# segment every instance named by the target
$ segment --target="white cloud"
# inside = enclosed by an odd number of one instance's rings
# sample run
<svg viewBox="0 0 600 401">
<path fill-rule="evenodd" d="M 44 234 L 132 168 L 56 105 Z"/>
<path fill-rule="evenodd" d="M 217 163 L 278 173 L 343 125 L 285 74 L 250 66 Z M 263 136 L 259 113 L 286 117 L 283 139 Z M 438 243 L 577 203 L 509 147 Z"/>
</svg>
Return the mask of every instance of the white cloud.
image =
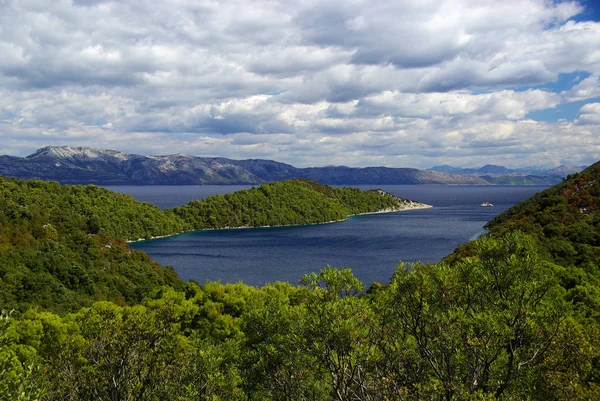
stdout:
<svg viewBox="0 0 600 401">
<path fill-rule="evenodd" d="M 388 114 L 403 117 L 416 117 L 425 118 L 437 116 L 464 116 L 480 119 L 504 119 L 515 120 L 524 118 L 527 113 L 556 106 L 559 102 L 560 97 L 554 93 L 538 90 L 530 90 L 522 92 L 509 91 L 505 90 L 496 92 L 475 95 L 464 91 L 439 93 L 406 94 L 399 92 L 386 92 L 373 96 L 369 96 L 360 101 L 357 108 L 361 112 L 372 115 Z"/>
<path fill-rule="evenodd" d="M 579 117 L 577 121 L 579 124 L 586 125 L 593 125 L 600 126 L 600 103 L 590 103 L 585 105 L 580 109 L 579 113 Z"/>
<path fill-rule="evenodd" d="M 528 113 L 553 108 L 565 102 L 586 101 L 600 96 L 600 22 L 572 20 L 585 9 L 576 1 L 518 0 L 370 1 L 286 2 L 278 0 L 164 0 L 160 1 L 14 0 L 0 3 L 0 153 L 23 155 L 47 144 L 68 144 L 118 148 L 134 152 L 181 152 L 230 157 L 264 157 L 303 165 L 346 164 L 361 165 L 430 166 L 438 159 L 465 165 L 487 162 L 535 164 L 567 159 L 588 163 L 598 156 L 598 102 L 582 106 L 577 120 L 551 124 L 527 120 Z M 539 86 L 557 81 L 562 74 L 579 72 L 586 78 L 566 88 L 541 90 Z"/>
<path fill-rule="evenodd" d="M 596 97 L 600 97 L 600 78 L 593 75 L 582 80 L 572 87 L 570 90 L 562 92 L 563 97 L 565 102 L 570 102 L 589 99 Z"/>
</svg>

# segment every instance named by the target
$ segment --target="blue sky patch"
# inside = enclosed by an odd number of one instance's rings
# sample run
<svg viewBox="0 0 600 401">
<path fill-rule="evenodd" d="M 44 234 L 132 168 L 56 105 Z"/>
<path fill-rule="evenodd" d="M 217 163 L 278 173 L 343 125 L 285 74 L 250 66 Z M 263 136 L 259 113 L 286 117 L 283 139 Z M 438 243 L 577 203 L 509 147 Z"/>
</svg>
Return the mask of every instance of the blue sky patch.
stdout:
<svg viewBox="0 0 600 401">
<path fill-rule="evenodd" d="M 600 2 L 597 0 L 581 0 L 578 2 L 584 6 L 584 11 L 576 16 L 572 17 L 572 20 L 579 22 L 586 21 L 600 21 Z"/>
<path fill-rule="evenodd" d="M 562 104 L 557 106 L 556 108 L 534 111 L 527 114 L 526 118 L 538 121 L 552 122 L 556 122 L 563 119 L 572 121 L 578 117 L 579 110 L 586 104 L 600 101 L 600 97 L 599 97 Z"/>
</svg>

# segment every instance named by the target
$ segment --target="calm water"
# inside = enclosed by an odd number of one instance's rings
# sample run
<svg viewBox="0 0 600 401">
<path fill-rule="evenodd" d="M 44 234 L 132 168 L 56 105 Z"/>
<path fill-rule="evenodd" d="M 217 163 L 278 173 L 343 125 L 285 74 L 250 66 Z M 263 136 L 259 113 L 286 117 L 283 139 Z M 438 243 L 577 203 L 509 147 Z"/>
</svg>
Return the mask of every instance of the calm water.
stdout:
<svg viewBox="0 0 600 401">
<path fill-rule="evenodd" d="M 225 230 L 187 233 L 174 237 L 136 243 L 132 247 L 145 251 L 154 259 L 165 265 L 172 265 L 183 280 L 193 279 L 201 283 L 208 280 L 220 280 L 224 283 L 241 281 L 254 286 L 276 281 L 288 281 L 294 283 L 305 274 L 322 269 L 328 264 L 337 267 L 351 267 L 355 275 L 368 285 L 373 281 L 388 282 L 398 262 L 436 262 L 454 250 L 457 245 L 475 238 L 484 232 L 483 225 L 499 213 L 518 202 L 546 188 L 545 186 L 460 186 L 416 185 L 412 186 L 377 186 L 395 195 L 431 204 L 435 208 L 376 215 L 356 216 L 344 222 L 323 225 L 277 228 Z M 245 186 L 149 186 L 143 187 L 119 186 L 108 189 L 131 194 L 139 200 L 153 203 L 162 208 L 185 204 L 191 200 L 241 189 Z M 493 202 L 494 207 L 479 207 L 483 201 Z M 361 186 L 365 189 L 375 186 Z"/>
</svg>

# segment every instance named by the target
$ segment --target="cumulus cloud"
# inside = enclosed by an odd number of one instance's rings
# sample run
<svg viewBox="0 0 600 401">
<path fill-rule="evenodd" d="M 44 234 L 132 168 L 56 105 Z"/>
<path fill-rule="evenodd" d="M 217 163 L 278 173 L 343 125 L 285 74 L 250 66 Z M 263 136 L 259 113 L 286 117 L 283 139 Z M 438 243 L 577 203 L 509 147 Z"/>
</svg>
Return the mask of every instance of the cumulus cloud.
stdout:
<svg viewBox="0 0 600 401">
<path fill-rule="evenodd" d="M 333 164 L 426 167 L 444 162 L 465 166 L 493 162 L 511 164 L 555 164 L 566 158 L 584 164 L 600 158 L 597 130 L 600 126 L 597 98 L 600 94 L 600 22 L 574 19 L 586 12 L 584 4 L 576 1 L 520 0 L 368 1 L 286 2 L 278 0 L 202 0 L 120 1 L 104 0 L 0 1 L 0 153 L 24 155 L 43 145 L 66 144 L 114 148 L 141 153 L 185 152 L 205 156 L 270 158 L 303 166 Z M 575 120 L 552 123 L 532 121 L 526 117 L 533 111 L 552 110 L 563 103 L 586 101 Z M 586 78 L 551 90 L 564 74 L 579 72 Z"/>
<path fill-rule="evenodd" d="M 593 98 L 600 97 L 600 79 L 597 75 L 593 75 L 582 80 L 567 91 L 562 92 L 563 98 L 564 96 L 564 101 L 569 102 L 584 100 Z"/>
<path fill-rule="evenodd" d="M 586 125 L 600 125 L 600 103 L 589 103 L 582 107 L 579 112 L 579 117 L 577 121 L 579 124 Z"/>
</svg>

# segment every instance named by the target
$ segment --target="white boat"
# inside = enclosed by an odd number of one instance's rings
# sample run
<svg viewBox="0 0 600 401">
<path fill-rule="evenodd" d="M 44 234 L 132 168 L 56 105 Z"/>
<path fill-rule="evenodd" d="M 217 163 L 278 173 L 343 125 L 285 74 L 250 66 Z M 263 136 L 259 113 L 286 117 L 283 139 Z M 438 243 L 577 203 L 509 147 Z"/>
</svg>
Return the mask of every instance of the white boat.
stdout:
<svg viewBox="0 0 600 401">
<path fill-rule="evenodd" d="M 492 203 L 488 202 L 484 202 L 479 206 L 484 207 L 492 207 L 493 205 Z"/>
</svg>

